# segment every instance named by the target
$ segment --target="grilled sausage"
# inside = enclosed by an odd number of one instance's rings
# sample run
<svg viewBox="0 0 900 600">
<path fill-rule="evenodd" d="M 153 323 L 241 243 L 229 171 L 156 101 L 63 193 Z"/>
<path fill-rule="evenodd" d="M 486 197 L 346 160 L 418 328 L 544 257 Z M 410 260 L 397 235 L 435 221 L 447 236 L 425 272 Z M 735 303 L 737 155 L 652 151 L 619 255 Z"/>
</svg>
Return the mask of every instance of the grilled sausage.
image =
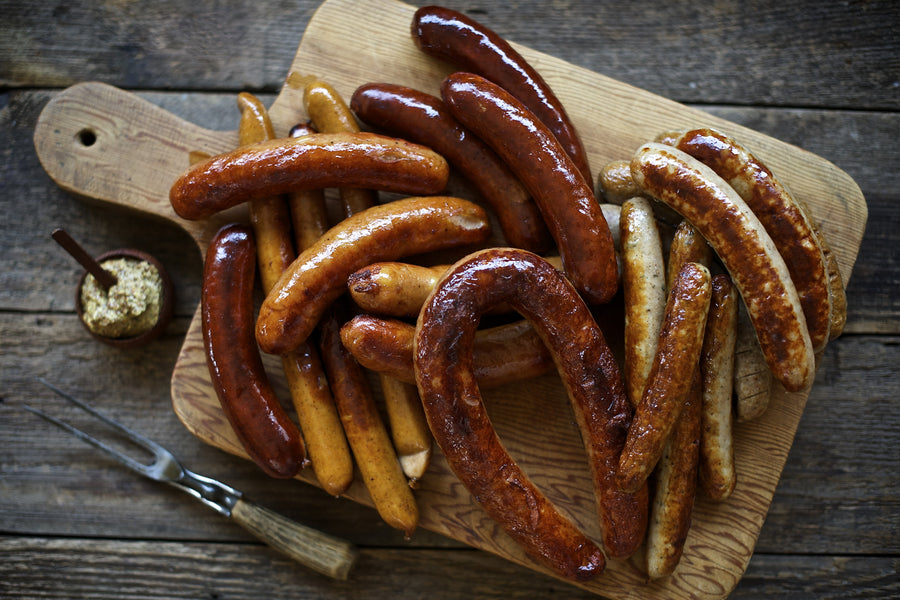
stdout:
<svg viewBox="0 0 900 600">
<path fill-rule="evenodd" d="M 463 14 L 443 7 L 430 6 L 418 9 L 414 15 L 411 29 L 414 42 L 423 52 L 454 64 L 458 69 L 478 74 L 504 88 L 521 102 L 543 122 L 571 158 L 589 186 L 593 185 L 587 154 L 575 127 L 571 122 L 562 104 L 542 77 L 511 45 L 495 32 Z"/>
<path fill-rule="evenodd" d="M 645 486 L 634 494 L 623 493 L 614 482 L 614 469 L 632 417 L 617 364 L 589 311 L 568 280 L 559 271 L 535 255 L 522 250 L 494 248 L 477 252 L 459 261 L 437 287 L 419 315 L 414 346 L 415 373 L 429 425 L 451 468 L 480 504 L 531 556 L 561 576 L 582 580 L 595 576 L 604 566 L 603 554 L 589 539 L 559 513 L 506 452 L 487 416 L 473 371 L 474 324 L 487 307 L 506 301 L 530 320 L 553 354 L 574 410 L 589 457 L 606 551 L 612 556 L 628 556 L 639 546 L 645 530 L 647 493 Z"/>
<path fill-rule="evenodd" d="M 804 210 L 766 165 L 739 143 L 721 132 L 706 127 L 685 132 L 673 141 L 673 146 L 696 158 L 708 166 L 734 189 L 752 210 L 769 235 L 785 263 L 798 294 L 814 351 L 822 350 L 829 338 L 830 316 L 831 311 L 828 280 L 824 256 L 810 219 Z"/>
<path fill-rule="evenodd" d="M 728 270 L 746 305 L 767 363 L 775 376 L 788 391 L 798 391 L 811 385 L 815 369 L 813 350 L 799 298 L 784 261 L 759 221 L 736 192 L 709 168 L 687 154 L 672 147 L 656 143 L 648 143 L 638 149 L 631 162 L 633 176 L 644 191 L 674 208 L 693 224 L 707 240 Z"/>
<path fill-rule="evenodd" d="M 214 388 L 225 415 L 250 458 L 269 475 L 279 478 L 293 478 L 307 462 L 305 448 L 300 434 L 283 409 L 269 382 L 253 337 L 253 293 L 256 253 L 252 230 L 247 226 L 231 225 L 221 229 L 212 240 L 205 259 L 202 293 L 202 327 L 207 363 Z"/>
<path fill-rule="evenodd" d="M 494 83 L 471 73 L 455 73 L 445 79 L 441 88 L 442 96 L 457 120 L 474 132 L 498 153 L 523 183 L 537 203 L 560 252 L 566 273 L 587 302 L 601 304 L 608 302 L 617 291 L 617 263 L 612 235 L 590 185 L 586 182 L 550 131 L 520 102 Z"/>
<path fill-rule="evenodd" d="M 522 320 L 507 324 L 480 330 L 475 333 L 474 368 L 479 387 L 489 388 L 542 375 L 553 369 L 553 359 L 540 337 L 528 321 Z M 341 329 L 341 338 L 347 348 L 361 365 L 378 373 L 384 373 L 406 383 L 416 384 L 416 377 L 413 368 L 413 339 L 415 335 L 415 327 L 397 319 L 384 319 L 364 314 L 353 317 Z"/>
<path fill-rule="evenodd" d="M 402 470 L 408 479 L 411 488 L 416 489 L 430 464 L 432 453 L 433 438 L 427 424 L 418 391 L 414 383 L 407 383 L 382 373 L 379 377 L 384 398 L 384 403 L 394 447 Z"/>
<path fill-rule="evenodd" d="M 450 170 L 443 157 L 422 146 L 376 134 L 362 132 L 356 133 L 318 134 L 307 136 L 273 140 L 239 148 L 193 165 L 177 179 L 170 190 L 170 201 L 176 213 L 183 218 L 194 220 L 201 219 L 256 197 L 272 196 L 294 190 L 346 186 L 371 188 L 406 194 L 434 194 L 444 190 Z"/>
<path fill-rule="evenodd" d="M 656 352 L 658 338 L 664 313 L 666 300 L 666 271 L 662 245 L 649 199 L 634 196 L 623 204 L 620 219 L 621 253 L 623 265 L 623 288 L 625 319 L 624 339 L 625 343 L 624 378 L 627 396 L 634 407 L 638 404 L 643 394 Z"/>
<path fill-rule="evenodd" d="M 392 84 L 371 83 L 357 88 L 351 99 L 351 108 L 362 120 L 379 130 L 429 147 L 440 154 L 469 181 L 497 216 L 506 241 L 510 245 L 539 253 L 551 249 L 552 241 L 537 207 L 524 187 L 499 157 L 476 136 L 459 124 L 439 98 L 410 88 Z"/>
<path fill-rule="evenodd" d="M 257 322 L 257 339 L 263 351 L 279 354 L 290 351 L 306 339 L 329 304 L 345 292 L 347 277 L 356 270 L 374 261 L 393 260 L 406 255 L 422 253 L 467 244 L 477 244 L 485 241 L 489 234 L 489 223 L 484 210 L 471 202 L 449 197 L 429 197 L 425 198 L 408 198 L 377 206 L 352 216 L 330 229 L 322 238 L 303 252 L 292 264 L 262 303 Z"/>
<path fill-rule="evenodd" d="M 699 360 L 710 299 L 710 276 L 707 268 L 696 263 L 684 263 L 668 295 L 663 323 L 650 376 L 642 398 L 636 408 L 634 419 L 618 464 L 617 481 L 625 492 L 636 490 L 643 485 L 656 466 L 683 407 Z"/>
</svg>

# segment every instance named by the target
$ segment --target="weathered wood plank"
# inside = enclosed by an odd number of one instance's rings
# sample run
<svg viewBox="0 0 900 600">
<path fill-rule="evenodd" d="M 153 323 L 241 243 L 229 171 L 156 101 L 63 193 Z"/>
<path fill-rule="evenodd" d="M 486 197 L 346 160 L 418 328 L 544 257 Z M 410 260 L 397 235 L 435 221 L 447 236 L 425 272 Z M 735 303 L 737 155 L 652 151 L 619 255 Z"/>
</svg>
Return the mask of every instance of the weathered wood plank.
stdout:
<svg viewBox="0 0 900 600">
<path fill-rule="evenodd" d="M 779 2 L 775 0 L 755 3 L 752 8 L 736 0 L 708 4 L 639 2 L 619 3 L 566 3 L 514 2 L 498 4 L 454 3 L 454 7 L 474 15 L 509 39 L 682 102 L 878 109 L 896 110 L 900 105 L 900 92 L 895 86 L 900 68 L 896 25 L 900 20 L 900 7 L 889 0 L 855 3 Z M 126 88 L 200 90 L 279 89 L 306 25 L 319 1 L 274 2 L 179 3 L 168 0 L 150 3 L 82 3 L 60 6 L 39 2 L 18 2 L 5 8 L 0 30 L 0 84 L 15 87 L 64 87 L 83 80 L 99 80 Z M 418 6 L 428 4 L 420 0 L 409 3 Z"/>
<path fill-rule="evenodd" d="M 260 545 L 60 539 L 0 537 L 0 594 L 5 598 L 64 598 L 68 600 L 103 597 L 152 599 L 157 598 L 298 598 L 409 599 L 428 598 L 432 600 L 489 599 L 599 598 L 568 585 L 475 550 L 442 551 L 428 550 L 363 549 L 358 564 L 347 582 L 336 582 L 303 569 Z M 757 598 L 803 600 L 886 598 L 900 594 L 899 561 L 894 557 L 812 556 L 796 557 L 757 554 L 730 599 Z"/>
</svg>

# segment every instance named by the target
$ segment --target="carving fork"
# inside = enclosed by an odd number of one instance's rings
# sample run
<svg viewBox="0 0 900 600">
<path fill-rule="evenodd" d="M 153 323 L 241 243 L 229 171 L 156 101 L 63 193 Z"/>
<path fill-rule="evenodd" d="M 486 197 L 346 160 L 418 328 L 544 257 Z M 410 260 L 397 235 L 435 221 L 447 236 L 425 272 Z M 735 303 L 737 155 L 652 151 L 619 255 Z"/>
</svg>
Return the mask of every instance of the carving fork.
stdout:
<svg viewBox="0 0 900 600">
<path fill-rule="evenodd" d="M 103 451 L 134 471 L 151 479 L 167 483 L 186 492 L 221 514 L 232 519 L 260 540 L 313 570 L 336 579 L 346 580 L 358 554 L 353 544 L 295 522 L 270 510 L 243 499 L 241 492 L 219 481 L 196 474 L 183 467 L 171 453 L 157 444 L 100 413 L 85 403 L 71 396 L 40 378 L 41 383 L 126 437 L 133 443 L 151 453 L 155 457 L 151 464 L 142 463 L 67 423 L 29 406 L 23 407 Z"/>
</svg>

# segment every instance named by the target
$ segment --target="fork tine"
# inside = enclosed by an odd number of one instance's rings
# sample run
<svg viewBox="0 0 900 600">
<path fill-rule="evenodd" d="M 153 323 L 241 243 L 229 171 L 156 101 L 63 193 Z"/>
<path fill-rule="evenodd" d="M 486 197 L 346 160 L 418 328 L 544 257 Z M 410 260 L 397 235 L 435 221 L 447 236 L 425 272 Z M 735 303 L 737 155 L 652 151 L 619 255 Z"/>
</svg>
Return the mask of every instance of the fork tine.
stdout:
<svg viewBox="0 0 900 600">
<path fill-rule="evenodd" d="M 95 438 L 75 427 L 28 405 L 23 405 L 26 409 L 65 430 L 83 441 L 96 447 L 130 468 L 152 479 L 160 479 L 158 470 L 153 467 L 163 460 L 175 461 L 174 457 L 166 450 L 156 443 L 102 414 L 89 405 L 77 399 L 41 378 L 37 378 L 40 382 L 53 391 L 110 427 L 118 431 L 134 443 L 154 455 L 154 462 L 150 464 L 145 464 L 113 448 L 104 442 Z"/>
</svg>

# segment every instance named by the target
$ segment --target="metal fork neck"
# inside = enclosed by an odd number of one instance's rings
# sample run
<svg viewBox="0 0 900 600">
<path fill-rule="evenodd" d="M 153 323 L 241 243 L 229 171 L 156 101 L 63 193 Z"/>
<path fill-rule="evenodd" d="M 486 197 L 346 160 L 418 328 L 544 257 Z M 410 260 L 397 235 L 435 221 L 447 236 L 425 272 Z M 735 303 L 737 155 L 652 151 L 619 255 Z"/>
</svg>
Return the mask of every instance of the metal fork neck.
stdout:
<svg viewBox="0 0 900 600">
<path fill-rule="evenodd" d="M 226 517 L 230 517 L 234 506 L 242 496 L 241 492 L 217 480 L 196 474 L 187 469 L 182 469 L 181 476 L 169 482 L 172 485 L 179 488 L 198 499 L 205 504 Z"/>
</svg>

